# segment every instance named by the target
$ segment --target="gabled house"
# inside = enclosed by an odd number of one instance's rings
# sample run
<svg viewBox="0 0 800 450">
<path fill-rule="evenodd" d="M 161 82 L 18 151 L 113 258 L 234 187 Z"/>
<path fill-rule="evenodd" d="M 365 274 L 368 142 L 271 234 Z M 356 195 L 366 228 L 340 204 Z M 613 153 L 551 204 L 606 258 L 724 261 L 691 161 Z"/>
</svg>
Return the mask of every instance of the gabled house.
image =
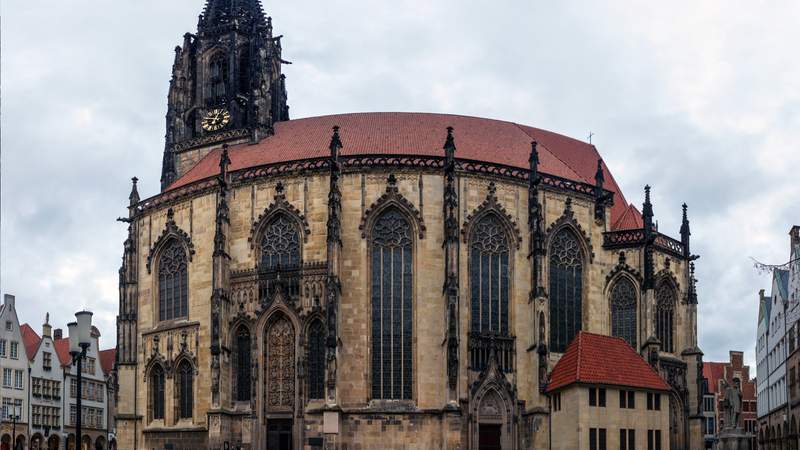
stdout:
<svg viewBox="0 0 800 450">
<path fill-rule="evenodd" d="M 5 294 L 3 304 L 0 308 L 0 418 L 0 449 L 7 449 L 14 448 L 14 444 L 26 446 L 28 442 L 28 385 L 27 381 L 28 361 L 15 305 L 15 299 L 13 295 Z"/>
<path fill-rule="evenodd" d="M 42 328 L 41 338 L 27 323 L 21 327 L 30 365 L 30 372 L 29 383 L 31 392 L 29 420 L 30 426 L 30 440 L 32 449 L 57 449 L 63 447 L 61 432 L 63 428 L 63 370 L 58 358 L 52 334 L 52 327 L 49 322 L 48 313 Z"/>
</svg>

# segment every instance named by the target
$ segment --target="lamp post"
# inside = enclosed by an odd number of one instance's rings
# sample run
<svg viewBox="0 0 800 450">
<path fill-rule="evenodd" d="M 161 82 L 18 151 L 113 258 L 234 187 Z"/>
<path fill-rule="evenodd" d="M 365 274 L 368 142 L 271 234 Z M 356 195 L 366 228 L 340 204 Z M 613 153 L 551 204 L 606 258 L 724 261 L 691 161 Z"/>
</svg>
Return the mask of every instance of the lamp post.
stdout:
<svg viewBox="0 0 800 450">
<path fill-rule="evenodd" d="M 16 401 L 12 406 L 12 412 L 11 416 L 12 422 L 12 442 L 11 444 L 14 449 L 18 448 L 17 444 L 16 433 L 16 423 L 19 419 L 21 414 L 21 406 L 16 404 Z"/>
<path fill-rule="evenodd" d="M 67 324 L 69 334 L 70 354 L 75 365 L 77 373 L 76 399 L 76 449 L 80 449 L 82 444 L 82 432 L 81 428 L 82 410 L 82 361 L 85 359 L 87 351 L 91 344 L 91 329 L 92 313 L 86 310 L 75 313 L 76 321 Z"/>
</svg>

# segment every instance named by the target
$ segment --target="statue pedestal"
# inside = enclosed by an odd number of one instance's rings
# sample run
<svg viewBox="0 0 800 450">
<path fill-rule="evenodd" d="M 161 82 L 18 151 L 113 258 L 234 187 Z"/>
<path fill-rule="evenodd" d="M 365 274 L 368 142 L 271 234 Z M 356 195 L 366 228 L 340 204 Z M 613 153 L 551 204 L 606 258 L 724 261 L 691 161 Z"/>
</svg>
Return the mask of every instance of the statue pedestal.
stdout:
<svg viewBox="0 0 800 450">
<path fill-rule="evenodd" d="M 752 440 L 752 436 L 739 429 L 722 429 L 718 435 L 718 440 L 714 448 L 716 450 L 754 450 L 750 447 Z"/>
</svg>

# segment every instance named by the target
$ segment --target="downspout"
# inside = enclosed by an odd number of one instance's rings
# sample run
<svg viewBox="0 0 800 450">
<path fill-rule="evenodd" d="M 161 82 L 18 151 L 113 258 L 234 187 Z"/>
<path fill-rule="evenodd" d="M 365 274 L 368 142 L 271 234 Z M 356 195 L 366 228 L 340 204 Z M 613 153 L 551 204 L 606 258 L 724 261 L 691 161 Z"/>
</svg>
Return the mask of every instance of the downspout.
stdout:
<svg viewBox="0 0 800 450">
<path fill-rule="evenodd" d="M 28 405 L 27 430 L 27 441 L 30 445 L 31 427 L 31 419 L 32 415 L 31 404 L 31 371 L 32 369 L 29 364 L 28 371 L 28 383 L 27 387 L 28 395 L 28 402 L 27 407 Z"/>
</svg>

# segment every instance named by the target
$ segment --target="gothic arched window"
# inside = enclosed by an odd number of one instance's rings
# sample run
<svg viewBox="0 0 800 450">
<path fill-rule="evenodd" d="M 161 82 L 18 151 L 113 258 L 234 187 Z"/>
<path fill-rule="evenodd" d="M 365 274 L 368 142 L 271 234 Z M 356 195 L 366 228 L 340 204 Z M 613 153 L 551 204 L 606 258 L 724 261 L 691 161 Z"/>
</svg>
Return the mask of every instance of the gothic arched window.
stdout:
<svg viewBox="0 0 800 450">
<path fill-rule="evenodd" d="M 411 399 L 412 395 L 412 242 L 413 229 L 407 219 L 397 209 L 389 209 L 381 214 L 374 223 L 371 235 L 371 262 L 372 284 L 371 291 L 372 313 L 372 397 L 376 399 Z"/>
<path fill-rule="evenodd" d="M 224 53 L 218 53 L 211 58 L 209 67 L 210 71 L 209 81 L 211 104 L 218 104 L 224 102 L 227 98 L 227 85 L 229 68 L 228 67 L 228 56 Z"/>
<path fill-rule="evenodd" d="M 613 285 L 610 295 L 611 323 L 611 328 L 613 336 L 622 338 L 635 349 L 637 348 L 637 298 L 635 286 L 627 277 L 621 277 Z"/>
<path fill-rule="evenodd" d="M 582 253 L 578 239 L 573 232 L 565 228 L 557 233 L 553 239 L 550 249 L 549 268 L 550 333 L 550 343 L 551 351 L 558 353 L 564 352 L 567 346 L 582 327 L 582 298 L 583 262 Z"/>
<path fill-rule="evenodd" d="M 179 418 L 193 418 L 193 378 L 194 372 L 190 362 L 183 360 L 177 370 L 178 406 Z"/>
<path fill-rule="evenodd" d="M 152 420 L 164 419 L 165 376 L 164 371 L 160 366 L 156 365 L 151 371 L 150 378 L 151 402 Z"/>
<path fill-rule="evenodd" d="M 244 47 L 240 50 L 239 59 L 238 75 L 239 77 L 239 92 L 246 95 L 250 90 L 250 51 L 248 47 Z"/>
<path fill-rule="evenodd" d="M 236 397 L 236 401 L 249 401 L 251 398 L 251 340 L 249 331 L 246 326 L 241 326 L 236 335 L 235 367 Z"/>
<path fill-rule="evenodd" d="M 260 265 L 260 270 L 265 271 L 272 271 L 280 269 L 289 269 L 298 267 L 300 264 L 300 233 L 296 225 L 290 218 L 283 214 L 280 214 L 266 225 L 260 243 L 261 258 Z"/>
<path fill-rule="evenodd" d="M 307 356 L 308 366 L 308 399 L 322 399 L 325 397 L 324 392 L 325 370 L 325 330 L 320 320 L 315 320 L 309 327 Z"/>
<path fill-rule="evenodd" d="M 177 239 L 171 239 L 160 253 L 158 264 L 159 288 L 159 321 L 188 317 L 188 281 L 187 254 L 183 245 Z"/>
<path fill-rule="evenodd" d="M 488 215 L 480 220 L 475 226 L 471 234 L 470 245 L 470 262 L 469 269 L 471 293 L 471 328 L 472 332 L 508 335 L 509 279 L 509 250 L 508 239 L 502 225 L 495 215 Z"/>
<path fill-rule="evenodd" d="M 658 287 L 656 291 L 656 315 L 655 313 L 656 336 L 661 342 L 661 350 L 667 352 L 674 352 L 674 312 L 676 299 L 674 289 L 666 282 L 662 282 Z"/>
</svg>

